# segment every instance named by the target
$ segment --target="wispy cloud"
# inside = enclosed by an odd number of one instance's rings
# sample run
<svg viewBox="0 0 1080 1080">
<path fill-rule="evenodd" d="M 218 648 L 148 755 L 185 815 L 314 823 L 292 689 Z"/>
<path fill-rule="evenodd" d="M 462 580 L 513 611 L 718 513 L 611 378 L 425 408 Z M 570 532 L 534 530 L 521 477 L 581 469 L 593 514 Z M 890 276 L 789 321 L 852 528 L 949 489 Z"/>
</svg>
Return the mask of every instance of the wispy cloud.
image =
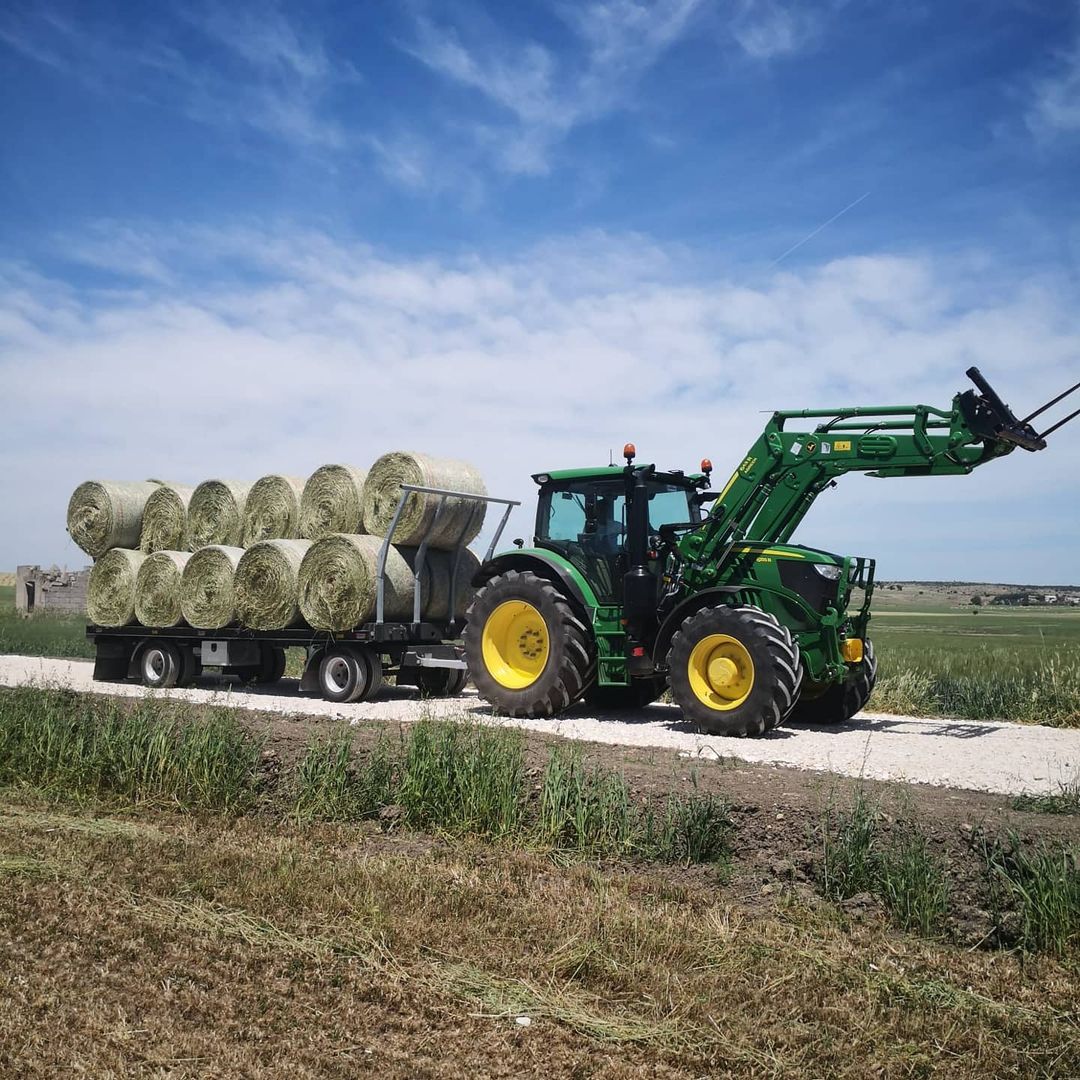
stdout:
<svg viewBox="0 0 1080 1080">
<path fill-rule="evenodd" d="M 173 20 L 163 18 L 137 34 L 125 23 L 108 23 L 83 11 L 69 17 L 44 4 L 15 8 L 0 17 L 0 41 L 28 58 L 75 78 L 96 92 L 120 94 L 150 100 L 166 108 L 175 109 L 200 122 L 219 126 L 252 128 L 277 139 L 309 146 L 341 148 L 345 134 L 323 107 L 324 99 L 336 86 L 358 79 L 351 66 L 332 60 L 317 37 L 302 34 L 273 2 L 264 0 L 249 6 L 180 6 L 173 10 Z M 201 48 L 181 50 L 176 43 L 181 26 L 201 36 Z"/>
<path fill-rule="evenodd" d="M 223 469 L 252 478 L 274 469 L 301 474 L 328 460 L 364 460 L 400 446 L 474 459 L 498 493 L 531 501 L 530 474 L 538 469 L 600 461 L 629 438 L 661 466 L 685 466 L 706 454 L 719 464 L 737 461 L 761 426 L 760 409 L 915 400 L 944 404 L 972 362 L 980 363 L 1019 409 L 1079 377 L 1080 319 L 1059 281 L 993 286 L 984 266 L 882 254 L 845 259 L 744 281 L 703 272 L 689 253 L 630 236 L 578 234 L 499 258 L 398 257 L 287 227 L 118 231 L 102 225 L 90 238 L 69 237 L 64 251 L 102 265 L 140 254 L 126 286 L 77 287 L 25 267 L 0 267 L 0 365 L 8 420 L 0 436 L 0 470 L 10 481 L 0 508 L 0 564 L 79 557 L 64 546 L 62 516 L 69 491 L 85 477 L 161 475 L 196 481 Z M 915 501 L 947 500 L 951 510 L 935 523 L 936 536 L 968 554 L 971 521 L 998 522 L 1003 489 L 1073 507 L 1080 499 L 1069 453 L 1051 453 L 1034 469 L 1025 455 L 949 485 L 873 483 L 847 485 L 829 497 L 829 514 L 808 522 L 805 538 L 842 550 L 872 550 L 882 528 L 904 536 Z M 894 577 L 904 549 L 885 533 Z M 937 572 L 961 577 L 963 554 Z"/>
<path fill-rule="evenodd" d="M 1026 117 L 1029 129 L 1037 136 L 1049 137 L 1080 132 L 1080 29 L 1070 49 L 1056 58 L 1053 72 L 1035 83 L 1033 100 Z M 1080 5 L 1077 5 L 1077 15 L 1080 20 Z"/>
<path fill-rule="evenodd" d="M 550 169 L 552 151 L 573 129 L 629 104 L 639 80 L 684 33 L 704 0 L 595 0 L 589 3 L 563 5 L 556 9 L 576 37 L 577 46 L 572 55 L 559 55 L 534 40 L 511 40 L 479 19 L 451 24 L 422 10 L 414 15 L 412 35 L 401 47 L 431 70 L 457 84 L 477 92 L 496 111 L 490 121 L 478 121 L 473 135 L 477 145 L 488 150 L 499 167 L 510 174 L 543 174 Z"/>
<path fill-rule="evenodd" d="M 785 3 L 780 0 L 740 0 L 731 23 L 731 32 L 740 47 L 751 57 L 758 60 L 767 60 L 800 52 L 815 40 L 821 28 L 821 12 L 805 3 Z"/>
</svg>

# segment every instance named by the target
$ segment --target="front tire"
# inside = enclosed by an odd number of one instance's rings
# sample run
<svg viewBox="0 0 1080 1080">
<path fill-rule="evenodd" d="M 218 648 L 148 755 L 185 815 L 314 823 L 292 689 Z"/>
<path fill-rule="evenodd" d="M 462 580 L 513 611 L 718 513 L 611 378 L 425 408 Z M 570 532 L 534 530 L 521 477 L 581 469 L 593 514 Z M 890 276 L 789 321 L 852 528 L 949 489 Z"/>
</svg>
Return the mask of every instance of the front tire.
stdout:
<svg viewBox="0 0 1080 1080">
<path fill-rule="evenodd" d="M 565 596 L 550 582 L 532 573 L 511 570 L 497 577 L 479 590 L 467 613 L 463 637 L 469 671 L 480 695 L 498 710 L 512 717 L 550 717 L 565 710 L 580 698 L 596 678 L 595 650 L 590 629 L 578 618 Z"/>
<path fill-rule="evenodd" d="M 818 696 L 799 700 L 791 718 L 798 722 L 822 724 L 842 724 L 849 721 L 867 705 L 877 678 L 877 663 L 872 641 L 867 638 L 864 642 L 863 660 L 853 675 L 849 675 L 844 683 L 834 685 Z"/>
<path fill-rule="evenodd" d="M 797 699 L 801 678 L 798 647 L 787 628 L 760 608 L 719 606 L 700 610 L 686 618 L 675 635 L 667 658 L 672 695 L 686 717 L 706 733 L 731 736 L 758 735 L 776 727 L 788 716 Z"/>
</svg>

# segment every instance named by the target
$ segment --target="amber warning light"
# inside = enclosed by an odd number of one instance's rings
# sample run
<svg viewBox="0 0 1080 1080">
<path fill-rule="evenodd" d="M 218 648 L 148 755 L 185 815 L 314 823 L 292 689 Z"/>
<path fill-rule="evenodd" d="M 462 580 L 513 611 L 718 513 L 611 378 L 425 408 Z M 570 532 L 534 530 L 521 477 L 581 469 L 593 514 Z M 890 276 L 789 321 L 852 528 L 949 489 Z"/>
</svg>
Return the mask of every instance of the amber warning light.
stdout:
<svg viewBox="0 0 1080 1080">
<path fill-rule="evenodd" d="M 706 474 L 710 474 L 713 468 L 712 461 L 708 458 L 703 458 L 700 465 L 702 473 Z"/>
<path fill-rule="evenodd" d="M 631 442 L 629 442 L 624 445 L 623 454 L 629 465 L 632 462 L 636 455 L 636 446 Z"/>
</svg>

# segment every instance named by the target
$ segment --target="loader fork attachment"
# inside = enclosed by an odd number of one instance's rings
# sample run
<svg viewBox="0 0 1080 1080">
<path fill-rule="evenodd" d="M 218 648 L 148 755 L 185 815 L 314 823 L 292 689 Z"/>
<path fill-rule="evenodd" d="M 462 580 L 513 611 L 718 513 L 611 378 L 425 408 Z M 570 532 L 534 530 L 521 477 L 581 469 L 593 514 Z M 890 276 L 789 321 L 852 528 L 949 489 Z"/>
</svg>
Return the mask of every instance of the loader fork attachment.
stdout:
<svg viewBox="0 0 1080 1080">
<path fill-rule="evenodd" d="M 1044 404 L 1022 419 L 1018 419 L 975 366 L 965 372 L 978 389 L 979 394 L 969 390 L 958 396 L 965 421 L 972 432 L 988 440 L 1008 443 L 1033 451 L 1045 449 L 1047 437 L 1080 414 L 1080 408 L 1039 434 L 1030 422 L 1079 389 L 1079 382 Z"/>
</svg>

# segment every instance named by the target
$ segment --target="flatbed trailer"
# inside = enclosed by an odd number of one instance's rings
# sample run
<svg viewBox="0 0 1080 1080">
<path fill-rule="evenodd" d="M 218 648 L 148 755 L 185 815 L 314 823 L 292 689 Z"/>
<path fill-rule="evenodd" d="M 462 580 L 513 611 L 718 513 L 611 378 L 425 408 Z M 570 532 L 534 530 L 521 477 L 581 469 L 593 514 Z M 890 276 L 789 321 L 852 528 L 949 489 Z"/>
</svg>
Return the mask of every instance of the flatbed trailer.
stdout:
<svg viewBox="0 0 1080 1080">
<path fill-rule="evenodd" d="M 95 648 L 94 680 L 119 682 L 134 678 L 151 688 L 186 687 L 207 670 L 237 677 L 250 684 L 275 684 L 285 673 L 287 648 L 303 648 L 307 654 L 299 690 L 319 693 L 329 701 L 344 702 L 366 701 L 378 693 L 388 675 L 394 676 L 397 684 L 416 686 L 432 696 L 454 696 L 463 689 L 469 677 L 460 638 L 465 619 L 454 617 L 457 607 L 457 575 L 472 517 L 466 523 L 453 553 L 448 604 L 450 619 L 438 622 L 422 619 L 422 578 L 430 537 L 452 498 L 474 503 L 474 515 L 491 503 L 505 508 L 483 561 L 491 559 L 516 501 L 403 483 L 396 512 L 380 551 L 376 575 L 376 618 L 345 632 L 320 631 L 304 626 L 262 632 L 235 624 L 219 629 L 197 629 L 187 625 L 155 629 L 136 624 L 117 628 L 89 624 L 85 633 Z M 438 496 L 439 505 L 412 564 L 415 577 L 412 621 L 385 620 L 385 569 L 391 538 L 410 493 Z"/>
</svg>

